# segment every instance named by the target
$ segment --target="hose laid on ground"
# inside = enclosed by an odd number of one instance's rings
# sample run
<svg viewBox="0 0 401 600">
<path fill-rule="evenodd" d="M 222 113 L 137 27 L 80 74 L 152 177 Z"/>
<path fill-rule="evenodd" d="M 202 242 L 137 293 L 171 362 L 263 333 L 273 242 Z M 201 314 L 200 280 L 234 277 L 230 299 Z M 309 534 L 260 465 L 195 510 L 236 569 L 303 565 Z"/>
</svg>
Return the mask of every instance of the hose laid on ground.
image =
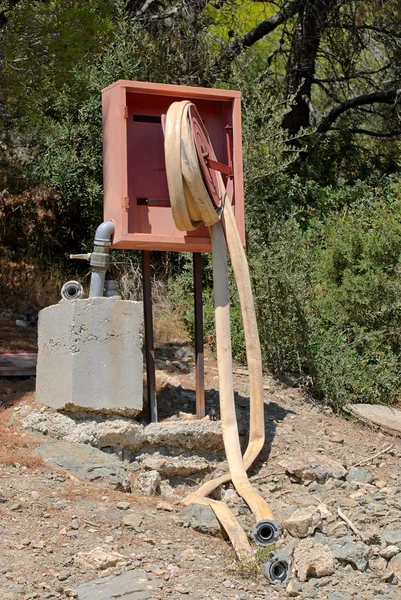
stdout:
<svg viewBox="0 0 401 600">
<path fill-rule="evenodd" d="M 252 549 L 245 533 L 231 512 L 227 505 L 222 502 L 199 496 L 196 494 L 189 494 L 185 499 L 183 503 L 186 505 L 193 503 L 202 504 L 207 506 L 211 506 L 217 518 L 223 526 L 232 543 L 234 549 L 238 557 L 242 560 L 253 559 Z"/>
<path fill-rule="evenodd" d="M 167 178 L 173 215 L 177 228 L 181 230 L 193 230 L 202 223 L 209 226 L 212 244 L 216 329 L 220 392 L 220 403 L 223 437 L 230 473 L 205 484 L 192 497 L 192 502 L 196 496 L 198 502 L 217 487 L 231 479 L 237 491 L 247 503 L 257 518 L 253 533 L 254 540 L 263 546 L 274 541 L 280 536 L 280 528 L 272 519 L 272 514 L 267 503 L 249 482 L 246 472 L 264 445 L 264 412 L 262 389 L 261 355 L 248 269 L 244 252 L 239 237 L 230 203 L 226 195 L 221 176 L 219 178 L 223 208 L 216 210 L 204 183 L 190 124 L 189 111 L 196 112 L 195 106 L 188 101 L 173 103 L 168 110 L 165 127 L 165 150 Z M 251 390 L 251 413 L 249 445 L 243 459 L 241 451 L 236 418 L 233 388 L 226 241 L 228 245 L 238 287 L 244 323 Z M 225 528 L 227 510 L 216 507 L 225 504 L 204 498 L 203 503 L 210 504 Z M 230 521 L 231 530 L 238 539 L 238 524 L 234 527 Z M 215 160 L 208 137 L 209 158 Z M 239 542 L 232 539 L 234 547 Z"/>
</svg>

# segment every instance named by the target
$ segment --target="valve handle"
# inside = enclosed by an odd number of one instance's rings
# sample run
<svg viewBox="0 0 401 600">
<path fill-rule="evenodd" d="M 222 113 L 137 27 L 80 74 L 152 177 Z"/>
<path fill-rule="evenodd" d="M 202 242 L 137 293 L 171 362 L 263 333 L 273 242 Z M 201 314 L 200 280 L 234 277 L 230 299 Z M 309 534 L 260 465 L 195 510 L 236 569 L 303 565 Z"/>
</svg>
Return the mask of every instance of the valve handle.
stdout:
<svg viewBox="0 0 401 600">
<path fill-rule="evenodd" d="M 88 254 L 70 254 L 69 257 L 71 259 L 75 259 L 84 260 L 89 262 L 91 258 L 91 253 L 86 253 Z"/>
</svg>

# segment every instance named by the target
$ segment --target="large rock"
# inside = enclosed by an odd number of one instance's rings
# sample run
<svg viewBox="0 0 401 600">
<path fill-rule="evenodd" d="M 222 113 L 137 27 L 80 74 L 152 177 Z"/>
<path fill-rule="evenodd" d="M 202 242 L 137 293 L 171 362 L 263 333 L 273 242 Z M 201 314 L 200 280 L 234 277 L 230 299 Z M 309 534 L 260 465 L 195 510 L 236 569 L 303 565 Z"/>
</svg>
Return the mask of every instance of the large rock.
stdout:
<svg viewBox="0 0 401 600">
<path fill-rule="evenodd" d="M 380 551 L 380 556 L 387 560 L 389 560 L 392 558 L 396 555 L 400 553 L 400 549 L 398 546 L 394 545 L 388 545 Z"/>
<path fill-rule="evenodd" d="M 377 555 L 374 555 L 370 557 L 369 562 L 369 569 L 373 572 L 380 576 L 384 573 L 387 567 L 387 561 L 386 559 L 382 557 Z"/>
<path fill-rule="evenodd" d="M 130 485 L 126 469 L 116 456 L 109 455 L 88 445 L 80 444 L 74 444 L 63 441 L 55 441 L 39 446 L 35 451 L 45 462 L 55 469 L 71 473 L 81 478 L 88 479 L 91 481 L 102 481 L 108 484 L 115 489 L 120 489 L 124 491 L 129 491 Z"/>
<path fill-rule="evenodd" d="M 134 415 L 141 411 L 143 402 L 142 311 L 142 303 L 100 297 L 67 301 L 43 309 L 39 314 L 38 335 L 38 358 L 36 388 L 36 397 L 38 401 L 57 409 L 61 408 L 72 409 L 80 408 L 118 412 Z"/>
<path fill-rule="evenodd" d="M 160 484 L 160 490 L 159 490 L 161 498 L 170 499 L 178 499 L 181 497 L 180 496 L 176 494 L 175 489 L 171 486 L 169 482 L 165 480 L 162 480 Z"/>
<path fill-rule="evenodd" d="M 321 528 L 322 524 L 322 517 L 320 511 L 315 507 L 311 506 L 296 510 L 290 517 L 283 521 L 283 526 L 293 537 L 304 538 L 314 533 L 316 529 Z"/>
<path fill-rule="evenodd" d="M 318 532 L 316 536 L 319 542 L 329 547 L 336 559 L 341 562 L 350 564 L 359 571 L 365 571 L 367 567 L 369 559 L 372 553 L 372 549 L 367 545 L 361 541 L 354 542 L 352 537 L 348 536 L 335 540 L 330 540 Z"/>
<path fill-rule="evenodd" d="M 396 546 L 401 549 L 401 530 L 384 530 L 384 531 L 380 533 L 380 535 L 383 541 L 387 543 L 388 545 L 392 545 Z"/>
<path fill-rule="evenodd" d="M 360 541 L 356 542 L 351 542 L 343 544 L 335 544 L 337 543 L 329 544 L 335 558 L 341 562 L 349 563 L 350 564 L 360 571 L 365 571 L 368 565 L 368 562 L 372 552 L 372 549 L 364 543 Z"/>
<path fill-rule="evenodd" d="M 310 577 L 317 578 L 328 576 L 333 574 L 335 570 L 335 562 L 333 554 L 329 548 L 309 538 L 301 541 L 294 551 L 294 569 L 298 575 L 298 579 L 302 582 L 307 581 Z"/>
<path fill-rule="evenodd" d="M 300 597 L 303 590 L 303 589 L 300 583 L 295 579 L 291 579 L 288 584 L 286 588 L 286 590 L 287 594 L 291 597 Z"/>
<path fill-rule="evenodd" d="M 392 558 L 389 562 L 388 565 L 389 569 L 391 569 L 393 573 L 394 577 L 398 583 L 401 583 L 401 554 L 398 554 Z"/>
<path fill-rule="evenodd" d="M 179 448 L 190 450 L 197 449 L 205 452 L 224 449 L 220 421 L 180 421 L 156 423 L 152 423 L 147 426 L 144 431 L 145 442 L 150 446 L 161 446 Z"/>
<path fill-rule="evenodd" d="M 127 561 L 124 556 L 117 552 L 105 550 L 103 547 L 96 547 L 87 553 L 81 552 L 74 557 L 74 561 L 83 565 L 88 568 L 96 570 L 104 570 L 113 567 L 124 565 Z"/>
<path fill-rule="evenodd" d="M 78 600 L 108 600 L 122 598 L 125 600 L 146 600 L 151 598 L 155 598 L 158 588 L 162 585 L 162 580 L 153 576 L 141 569 L 137 569 L 124 572 L 116 576 L 111 576 L 91 581 L 74 588 L 78 594 Z"/>
<path fill-rule="evenodd" d="M 122 520 L 122 524 L 127 527 L 133 528 L 141 526 L 143 519 L 142 515 L 137 514 L 133 512 L 128 512 L 130 513 L 126 514 Z"/>
<path fill-rule="evenodd" d="M 156 471 L 149 471 L 138 475 L 134 483 L 133 488 L 136 491 L 144 495 L 150 496 L 154 496 L 159 491 L 161 480 L 160 474 Z"/>
<path fill-rule="evenodd" d="M 347 480 L 351 482 L 355 482 L 359 483 L 370 484 L 373 482 L 373 478 L 368 470 L 355 467 L 351 467 L 347 476 Z"/>
<path fill-rule="evenodd" d="M 361 420 L 371 425 L 376 425 L 382 430 L 394 435 L 401 436 L 401 411 L 389 406 L 364 404 L 350 404 L 345 406 L 345 410 L 349 412 Z"/>
<path fill-rule="evenodd" d="M 182 511 L 181 520 L 184 523 L 188 523 L 194 530 L 214 536 L 217 536 L 221 534 L 221 528 L 219 522 L 216 517 L 213 510 L 210 506 L 203 505 L 201 504 L 191 503 Z"/>
<path fill-rule="evenodd" d="M 308 452 L 303 452 L 296 455 L 290 456 L 281 461 L 280 465 L 291 475 L 303 482 L 310 482 L 315 480 L 319 483 L 323 483 L 328 479 L 341 479 L 345 477 L 346 471 L 342 465 L 336 461 L 324 455 L 319 455 Z"/>
<path fill-rule="evenodd" d="M 143 454 L 136 457 L 136 461 L 140 464 L 141 467 L 147 470 L 156 470 L 162 475 L 167 477 L 178 476 L 187 476 L 192 474 L 211 471 L 215 465 L 204 458 L 197 456 L 164 456 L 157 453 L 152 454 Z"/>
<path fill-rule="evenodd" d="M 48 409 L 43 411 L 34 411 L 22 419 L 22 427 L 74 443 L 90 444 L 99 448 L 126 448 L 135 452 L 142 448 L 178 448 L 182 450 L 195 450 L 201 452 L 224 452 L 224 446 L 220 421 L 183 421 L 152 423 L 146 426 L 135 422 L 130 419 L 113 415 L 107 417 L 103 415 L 83 416 L 79 417 L 60 413 Z"/>
</svg>

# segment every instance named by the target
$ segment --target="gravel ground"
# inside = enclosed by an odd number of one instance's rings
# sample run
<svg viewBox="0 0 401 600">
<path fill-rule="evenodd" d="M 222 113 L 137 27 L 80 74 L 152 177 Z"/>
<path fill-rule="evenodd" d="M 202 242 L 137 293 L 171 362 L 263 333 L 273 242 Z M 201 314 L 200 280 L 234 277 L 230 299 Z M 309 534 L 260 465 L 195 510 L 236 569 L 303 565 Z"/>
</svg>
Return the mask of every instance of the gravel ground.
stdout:
<svg viewBox="0 0 401 600">
<path fill-rule="evenodd" d="M 180 598 L 256 600 L 294 597 L 339 600 L 369 599 L 380 596 L 386 599 L 401 598 L 401 506 L 401 441 L 351 420 L 347 420 L 313 403 L 301 389 L 291 387 L 265 376 L 267 442 L 263 458 L 251 473 L 252 480 L 270 504 L 278 521 L 287 523 L 282 545 L 277 545 L 276 552 L 295 550 L 294 577 L 282 586 L 271 586 L 263 576 L 238 564 L 230 546 L 220 535 L 215 537 L 194 531 L 181 517 L 182 508 L 176 499 L 121 492 L 63 473 L 52 471 L 32 454 L 36 444 L 50 441 L 48 437 L 21 431 L 20 415 L 37 409 L 32 392 L 34 382 L 1 382 L 0 443 L 4 448 L 0 458 L 0 600 L 44 598 L 100 598 L 99 591 L 87 596 L 78 586 L 95 579 L 126 572 L 147 573 L 154 589 L 123 596 L 119 592 L 109 597 L 166 599 Z M 193 375 L 191 362 L 173 366 L 163 351 L 158 358 L 158 368 L 185 388 L 170 389 L 165 417 L 180 410 L 193 411 Z M 332 459 L 345 469 L 343 477 L 317 477 L 290 474 L 285 458 L 303 457 L 305 452 Z M 228 486 L 222 493 L 247 532 L 254 522 L 243 502 Z M 215 360 L 209 355 L 207 366 L 208 411 L 216 405 L 217 374 Z M 322 556 L 322 545 L 333 558 L 334 572 L 322 576 L 317 563 Z M 247 375 L 238 367 L 235 382 L 240 404 L 247 396 Z M 193 487 L 197 482 L 189 476 L 180 480 L 180 489 Z M 132 464 L 129 477 L 133 483 L 142 467 Z M 352 531 L 338 513 L 338 508 L 359 532 Z M 98 547 L 102 549 L 95 565 L 93 555 L 84 556 Z M 304 516 L 289 519 L 297 509 L 306 509 Z M 306 554 L 307 572 L 303 578 L 301 562 Z M 359 469 L 351 470 L 351 466 L 361 462 Z"/>
</svg>

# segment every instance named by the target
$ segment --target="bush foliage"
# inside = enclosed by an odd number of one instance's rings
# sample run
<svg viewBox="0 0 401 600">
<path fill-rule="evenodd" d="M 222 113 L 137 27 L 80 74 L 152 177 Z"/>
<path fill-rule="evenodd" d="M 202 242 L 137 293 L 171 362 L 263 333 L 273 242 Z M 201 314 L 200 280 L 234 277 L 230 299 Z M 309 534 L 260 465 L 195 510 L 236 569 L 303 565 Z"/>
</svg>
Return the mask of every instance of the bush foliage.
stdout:
<svg viewBox="0 0 401 600">
<path fill-rule="evenodd" d="M 248 243 L 248 252 L 261 340 L 265 365 L 277 373 L 292 373 L 308 384 L 313 392 L 337 409 L 350 402 L 395 404 L 398 400 L 401 383 L 401 205 L 399 198 L 400 181 L 389 181 L 380 187 L 359 182 L 340 191 L 343 197 L 357 196 L 354 204 L 345 208 L 341 214 L 331 211 L 322 219 L 313 219 L 305 231 L 294 215 L 277 217 L 276 206 L 264 223 L 264 231 L 250 231 Z M 189 261 L 184 270 L 169 286 L 176 305 L 181 307 L 186 324 L 190 327 L 193 319 L 191 294 L 192 284 Z M 234 282 L 231 278 L 232 306 L 232 339 L 234 356 L 240 360 L 246 359 L 240 311 Z M 213 339 L 212 296 L 208 287 L 205 297 L 206 328 L 209 338 Z M 323 188 L 324 203 L 330 197 Z M 333 196 L 340 193 L 333 190 Z"/>
</svg>

